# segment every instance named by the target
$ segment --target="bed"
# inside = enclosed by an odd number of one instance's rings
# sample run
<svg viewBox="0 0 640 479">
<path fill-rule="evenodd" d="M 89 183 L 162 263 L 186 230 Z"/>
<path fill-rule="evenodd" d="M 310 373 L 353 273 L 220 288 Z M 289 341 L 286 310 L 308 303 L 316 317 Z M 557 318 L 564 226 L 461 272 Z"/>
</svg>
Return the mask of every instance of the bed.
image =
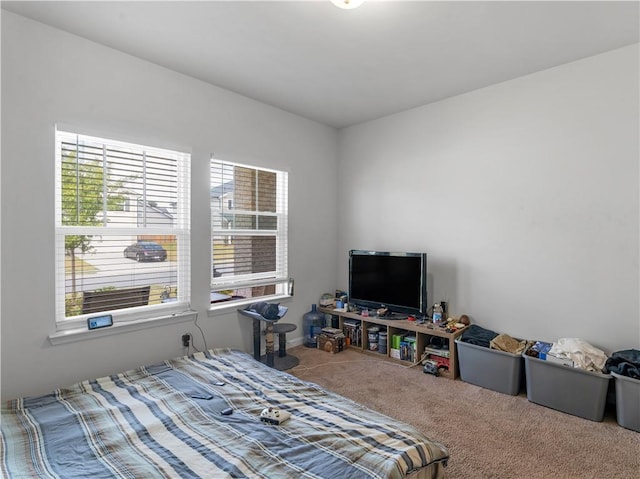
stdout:
<svg viewBox="0 0 640 479">
<path fill-rule="evenodd" d="M 0 441 L 0 473 L 5 478 L 212 478 L 227 477 L 272 478 L 442 478 L 448 457 L 447 449 L 411 427 L 311 383 L 265 366 L 243 352 L 226 349 L 216 349 L 107 377 L 82 382 L 46 395 L 8 401 L 3 404 Z M 291 412 L 291 418 L 279 426 L 260 421 L 260 412 L 269 407 Z M 227 407 L 234 411 L 229 415 L 220 414 Z"/>
</svg>

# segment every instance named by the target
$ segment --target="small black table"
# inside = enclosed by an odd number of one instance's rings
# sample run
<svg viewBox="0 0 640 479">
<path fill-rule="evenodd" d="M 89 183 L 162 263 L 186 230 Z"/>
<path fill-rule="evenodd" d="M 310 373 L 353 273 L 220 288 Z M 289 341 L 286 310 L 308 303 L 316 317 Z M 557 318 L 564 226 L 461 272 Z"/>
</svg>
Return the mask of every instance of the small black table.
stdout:
<svg viewBox="0 0 640 479">
<path fill-rule="evenodd" d="M 266 347 L 265 364 L 270 367 L 274 367 L 274 340 L 273 336 L 274 332 L 274 324 L 282 318 L 286 313 L 288 308 L 279 305 L 279 317 L 273 320 L 268 319 L 251 310 L 241 309 L 236 310 L 242 315 L 253 319 L 253 340 L 254 358 L 257 360 L 262 362 L 261 351 L 261 321 L 264 321 L 266 325 L 266 332 L 265 339 Z"/>
<path fill-rule="evenodd" d="M 299 365 L 299 360 L 297 357 L 287 353 L 286 348 L 286 333 L 291 332 L 297 329 L 296 324 L 279 322 L 273 325 L 273 332 L 279 336 L 279 345 L 278 354 L 275 358 L 275 368 L 279 370 L 287 370 Z"/>
</svg>

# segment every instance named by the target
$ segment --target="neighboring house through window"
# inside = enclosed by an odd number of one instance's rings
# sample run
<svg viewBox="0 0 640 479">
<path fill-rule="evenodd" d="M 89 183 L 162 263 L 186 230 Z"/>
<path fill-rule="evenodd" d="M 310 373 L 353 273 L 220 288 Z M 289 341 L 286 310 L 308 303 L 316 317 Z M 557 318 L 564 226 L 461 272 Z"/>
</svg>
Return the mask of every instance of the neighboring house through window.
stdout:
<svg viewBox="0 0 640 479">
<path fill-rule="evenodd" d="M 56 318 L 59 330 L 74 327 L 89 316 L 105 312 L 113 312 L 115 322 L 119 318 L 136 319 L 153 317 L 169 310 L 184 309 L 190 301 L 189 154 L 56 130 Z"/>
<path fill-rule="evenodd" d="M 286 172 L 248 166 L 212 159 L 210 188 L 212 237 L 211 302 L 215 303 L 285 294 L 288 280 L 288 234 L 288 176 Z"/>
</svg>

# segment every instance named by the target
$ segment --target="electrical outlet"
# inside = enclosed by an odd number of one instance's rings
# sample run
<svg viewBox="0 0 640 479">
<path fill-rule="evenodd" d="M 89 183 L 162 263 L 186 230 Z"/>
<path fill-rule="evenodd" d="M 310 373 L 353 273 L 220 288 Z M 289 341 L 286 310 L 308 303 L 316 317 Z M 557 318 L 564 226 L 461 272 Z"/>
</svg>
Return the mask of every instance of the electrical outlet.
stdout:
<svg viewBox="0 0 640 479">
<path fill-rule="evenodd" d="M 185 347 L 189 347 L 190 345 L 190 341 L 191 337 L 190 334 L 186 333 L 184 334 L 183 334 L 181 338 L 182 340 L 182 345 Z"/>
</svg>

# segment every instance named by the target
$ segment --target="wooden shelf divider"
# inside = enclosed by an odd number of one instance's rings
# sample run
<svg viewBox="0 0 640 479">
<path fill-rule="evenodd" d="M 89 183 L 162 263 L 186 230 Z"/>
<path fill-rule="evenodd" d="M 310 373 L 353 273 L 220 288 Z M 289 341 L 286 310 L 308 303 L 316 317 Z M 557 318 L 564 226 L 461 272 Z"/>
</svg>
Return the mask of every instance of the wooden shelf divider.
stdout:
<svg viewBox="0 0 640 479">
<path fill-rule="evenodd" d="M 403 319 L 386 319 L 373 316 L 363 316 L 357 313 L 320 306 L 319 311 L 323 313 L 338 317 L 339 329 L 343 330 L 344 319 L 352 319 L 360 322 L 360 333 L 361 337 L 360 346 L 351 344 L 349 347 L 365 353 L 375 354 L 381 358 L 406 364 L 408 361 L 390 357 L 393 335 L 411 332 L 416 334 L 416 350 L 415 359 L 416 363 L 421 360 L 424 348 L 432 344 L 434 338 L 442 338 L 448 345 L 448 349 L 442 349 L 443 353 L 448 350 L 449 370 L 440 370 L 441 376 L 451 379 L 456 379 L 459 375 L 459 370 L 455 340 L 464 332 L 465 328 L 459 329 L 453 332 L 447 332 L 443 329 L 430 323 L 420 323 Z M 382 331 L 387 331 L 387 347 L 385 352 L 369 350 L 369 345 L 367 329 L 373 326 L 379 326 Z"/>
</svg>

